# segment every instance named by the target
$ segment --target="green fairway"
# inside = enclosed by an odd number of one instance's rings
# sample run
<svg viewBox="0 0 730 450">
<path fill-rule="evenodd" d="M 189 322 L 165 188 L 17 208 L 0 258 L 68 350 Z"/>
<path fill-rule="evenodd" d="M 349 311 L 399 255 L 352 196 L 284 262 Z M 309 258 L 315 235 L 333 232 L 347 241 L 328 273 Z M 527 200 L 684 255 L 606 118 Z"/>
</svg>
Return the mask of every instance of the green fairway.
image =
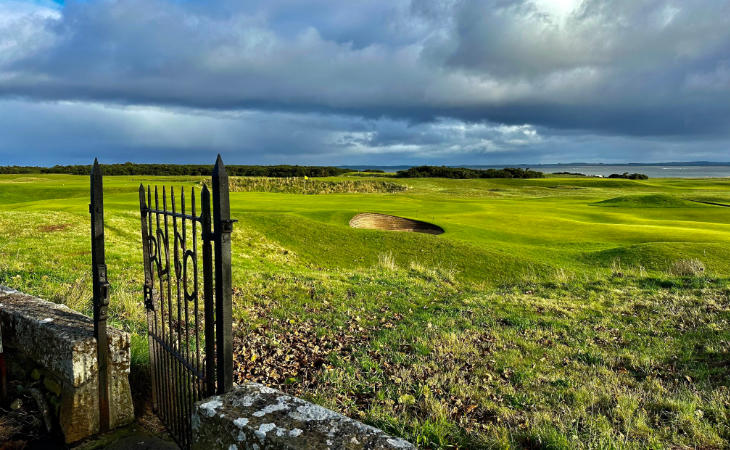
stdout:
<svg viewBox="0 0 730 450">
<path fill-rule="evenodd" d="M 533 179 L 404 179 L 361 175 L 319 179 L 320 191 L 346 181 L 339 193 L 309 195 L 319 191 L 303 184 L 306 193 L 231 192 L 231 216 L 238 220 L 233 232 L 234 321 L 238 380 L 251 379 L 284 389 L 396 434 L 426 448 L 649 448 L 684 447 L 721 448 L 730 446 L 730 224 L 730 207 L 706 203 L 730 204 L 730 179 L 666 179 L 634 180 L 576 177 Z M 0 175 L 0 283 L 91 313 L 90 286 L 89 177 L 64 175 Z M 107 262 L 112 290 L 110 316 L 114 324 L 134 333 L 133 360 L 141 368 L 147 361 L 142 290 L 143 277 L 138 194 L 139 183 L 200 189 L 202 177 L 118 176 L 104 178 Z M 360 212 L 376 212 L 434 223 L 446 231 L 440 235 L 349 228 L 349 219 Z M 273 190 L 275 182 L 239 181 L 238 185 Z M 346 193 L 349 188 L 372 192 Z"/>
</svg>

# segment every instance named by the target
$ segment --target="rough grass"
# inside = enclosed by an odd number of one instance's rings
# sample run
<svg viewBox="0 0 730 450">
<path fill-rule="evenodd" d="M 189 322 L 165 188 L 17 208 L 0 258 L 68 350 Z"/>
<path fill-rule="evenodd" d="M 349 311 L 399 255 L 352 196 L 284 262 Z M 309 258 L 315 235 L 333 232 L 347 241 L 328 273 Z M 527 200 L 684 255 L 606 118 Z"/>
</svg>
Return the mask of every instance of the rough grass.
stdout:
<svg viewBox="0 0 730 450">
<path fill-rule="evenodd" d="M 585 178 L 550 178 L 538 180 L 408 180 L 409 190 L 396 193 L 349 193 L 312 196 L 269 192 L 235 192 L 231 194 L 232 216 L 238 220 L 233 235 L 234 312 L 237 380 L 255 379 L 305 397 L 430 448 L 725 448 L 730 446 L 730 350 L 730 209 L 722 207 L 638 207 L 624 204 L 602 209 L 594 203 L 624 197 L 730 198 L 728 180 L 612 180 Z M 0 282 L 90 313 L 88 178 L 56 175 L 25 180 L 18 176 L 0 176 Z M 105 181 L 107 256 L 112 292 L 109 320 L 131 332 L 135 383 L 144 384 L 144 368 L 148 363 L 141 289 L 143 279 L 136 189 L 140 182 L 199 187 L 200 177 L 107 177 Z M 347 220 L 363 210 L 427 220 L 448 231 L 440 236 L 351 229 Z M 375 180 L 398 184 L 399 180 L 379 177 Z"/>
<path fill-rule="evenodd" d="M 651 448 L 670 446 L 725 447 L 730 437 L 728 376 L 730 301 L 728 283 L 707 278 L 639 277 L 626 271 L 621 277 L 605 277 L 560 283 L 522 284 L 486 292 L 455 282 L 451 274 L 417 265 L 398 267 L 385 255 L 376 267 L 355 273 L 341 272 L 307 276 L 295 275 L 263 276 L 235 293 L 236 309 L 242 314 L 237 323 L 237 379 L 263 382 L 303 396 L 403 436 L 426 448 L 544 447 L 571 448 L 620 447 Z"/>
<path fill-rule="evenodd" d="M 674 262 L 671 269 L 671 273 L 677 276 L 682 277 L 694 277 L 701 276 L 705 271 L 705 265 L 701 260 L 697 259 L 682 259 Z"/>
<path fill-rule="evenodd" d="M 350 180 L 346 179 L 330 180 L 308 179 L 301 177 L 275 178 L 262 177 L 230 177 L 230 189 L 234 192 L 269 192 L 278 193 L 311 194 L 358 193 L 391 193 L 402 192 L 408 188 L 404 185 L 386 181 L 369 179 L 365 180 Z"/>
</svg>

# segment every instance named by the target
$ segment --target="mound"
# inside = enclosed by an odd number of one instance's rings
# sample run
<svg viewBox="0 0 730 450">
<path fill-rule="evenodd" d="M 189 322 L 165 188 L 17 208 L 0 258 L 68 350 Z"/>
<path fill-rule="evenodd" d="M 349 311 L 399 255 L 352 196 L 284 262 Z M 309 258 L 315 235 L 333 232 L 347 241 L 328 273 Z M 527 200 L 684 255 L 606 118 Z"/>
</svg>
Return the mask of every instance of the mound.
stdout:
<svg viewBox="0 0 730 450">
<path fill-rule="evenodd" d="M 444 230 L 439 226 L 426 222 L 389 215 L 376 213 L 361 213 L 356 215 L 349 221 L 349 225 L 354 228 L 374 229 L 378 230 L 401 231 L 425 233 L 438 235 L 444 233 Z"/>
<path fill-rule="evenodd" d="M 656 195 L 648 195 L 622 196 L 609 199 L 594 203 L 592 203 L 593 206 L 610 207 L 641 208 L 675 208 L 702 207 L 703 205 L 678 198 L 673 196 L 658 194 Z"/>
<path fill-rule="evenodd" d="M 677 261 L 685 260 L 700 260 L 711 269 L 717 270 L 727 266 L 727 262 L 730 257 L 730 249 L 722 243 L 670 242 L 655 242 L 623 246 L 591 252 L 584 254 L 585 262 L 592 265 L 602 267 L 612 267 L 617 261 L 624 267 L 636 267 L 641 266 L 648 270 L 669 271 Z"/>
</svg>

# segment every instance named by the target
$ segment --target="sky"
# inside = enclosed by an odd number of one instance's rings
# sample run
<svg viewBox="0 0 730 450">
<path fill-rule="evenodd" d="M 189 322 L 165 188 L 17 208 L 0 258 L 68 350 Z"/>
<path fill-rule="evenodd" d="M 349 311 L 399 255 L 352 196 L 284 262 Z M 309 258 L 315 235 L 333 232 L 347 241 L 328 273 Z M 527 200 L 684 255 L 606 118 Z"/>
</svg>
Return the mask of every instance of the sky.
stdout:
<svg viewBox="0 0 730 450">
<path fill-rule="evenodd" d="M 97 155 L 101 162 L 211 163 L 218 152 L 230 164 L 411 165 L 417 164 L 482 165 L 598 162 L 730 161 L 730 0 L 163 0 L 0 0 L 0 165 L 87 164 Z"/>
</svg>

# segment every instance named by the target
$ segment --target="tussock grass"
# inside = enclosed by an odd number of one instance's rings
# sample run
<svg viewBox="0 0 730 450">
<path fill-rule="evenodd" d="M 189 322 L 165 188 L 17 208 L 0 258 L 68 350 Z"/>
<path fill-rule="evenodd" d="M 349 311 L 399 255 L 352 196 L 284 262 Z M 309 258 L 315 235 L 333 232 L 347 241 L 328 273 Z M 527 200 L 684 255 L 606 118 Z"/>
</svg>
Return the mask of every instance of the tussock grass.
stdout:
<svg viewBox="0 0 730 450">
<path fill-rule="evenodd" d="M 387 270 L 392 270 L 390 271 L 396 270 L 397 266 L 394 258 L 392 252 L 388 252 L 390 253 L 385 253 L 378 255 L 378 262 L 379 266 Z"/>
<path fill-rule="evenodd" d="M 705 271 L 705 265 L 698 259 L 681 259 L 674 262 L 671 268 L 671 273 L 677 276 L 684 277 L 695 277 L 703 275 Z"/>
</svg>

